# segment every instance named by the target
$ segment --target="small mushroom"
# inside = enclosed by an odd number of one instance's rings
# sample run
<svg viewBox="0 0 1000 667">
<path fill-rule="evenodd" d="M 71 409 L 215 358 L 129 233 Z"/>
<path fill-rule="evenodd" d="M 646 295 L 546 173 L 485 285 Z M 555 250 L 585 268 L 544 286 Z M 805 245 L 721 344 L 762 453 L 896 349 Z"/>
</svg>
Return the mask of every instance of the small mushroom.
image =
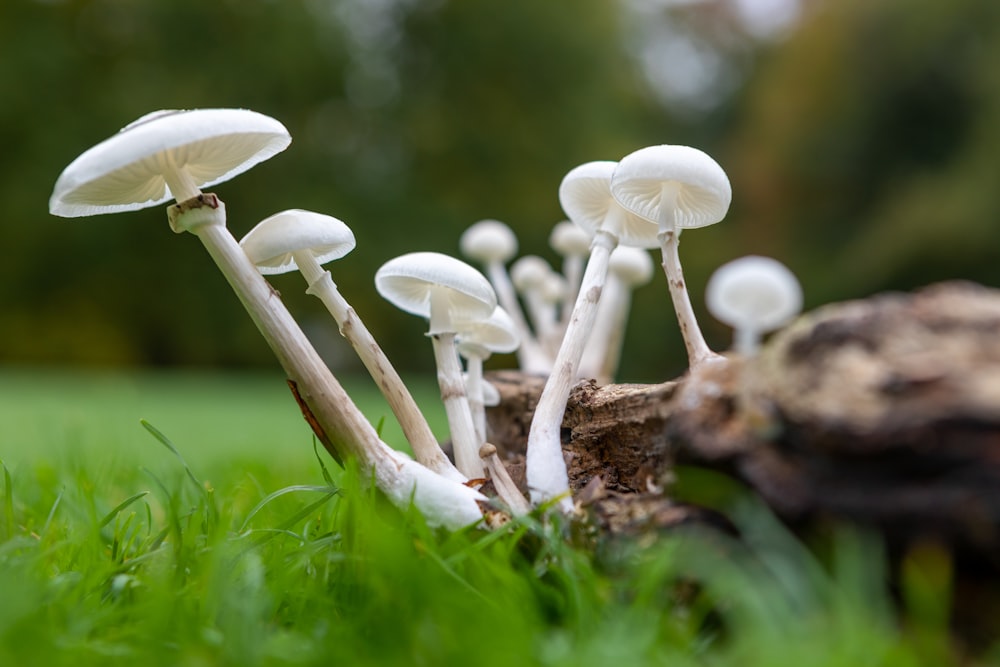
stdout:
<svg viewBox="0 0 1000 667">
<path fill-rule="evenodd" d="M 391 259 L 379 268 L 375 277 L 376 288 L 381 296 L 402 310 L 429 319 L 429 335 L 432 340 L 442 398 L 448 418 L 458 471 L 471 479 L 482 478 L 483 466 L 478 454 L 479 444 L 467 398 L 456 347 L 456 337 L 461 322 L 489 316 L 497 306 L 497 297 L 488 280 L 473 267 L 455 258 L 437 252 L 414 252 Z"/>
<path fill-rule="evenodd" d="M 551 281 L 555 275 L 547 261 L 536 255 L 525 255 L 511 265 L 510 277 L 513 284 L 525 303 L 536 338 L 545 352 L 553 357 L 558 344 L 553 347 L 553 341 L 561 340 L 557 312 L 557 302 L 562 293 L 553 295 L 553 285 Z"/>
<path fill-rule="evenodd" d="M 700 150 L 686 146 L 660 145 L 641 149 L 622 158 L 615 170 L 611 185 L 613 196 L 627 209 L 657 224 L 664 270 L 691 366 L 722 358 L 709 348 L 698 326 L 685 284 L 678 253 L 679 235 L 682 230 L 706 226 L 721 221 L 727 212 L 731 201 L 731 187 L 727 176 L 717 162 Z"/>
<path fill-rule="evenodd" d="M 223 109 L 150 113 L 75 159 L 58 178 L 50 202 L 50 212 L 67 218 L 134 210 L 160 204 L 174 196 L 179 202 L 168 207 L 168 221 L 175 232 L 189 231 L 199 238 L 228 281 L 287 374 L 290 385 L 316 435 L 335 457 L 356 456 L 363 472 L 399 506 L 417 505 L 430 524 L 458 528 L 483 519 L 477 503 L 485 498 L 473 489 L 435 474 L 390 449 L 378 435 L 327 368 L 281 301 L 227 230 L 224 204 L 213 194 L 201 193 L 199 188 L 222 182 L 285 149 L 291 138 L 280 122 L 252 111 Z"/>
<path fill-rule="evenodd" d="M 516 255 L 518 248 L 517 238 L 508 225 L 496 220 L 488 219 L 476 222 L 465 230 L 460 238 L 459 245 L 463 255 L 480 263 L 493 286 L 499 303 L 510 316 L 522 341 L 517 353 L 521 370 L 527 373 L 547 374 L 551 368 L 551 361 L 545 353 L 531 331 L 518 300 L 505 264 Z"/>
<path fill-rule="evenodd" d="M 619 245 L 611 254 L 609 261 L 609 273 L 598 309 L 596 320 L 586 344 L 580 364 L 579 378 L 595 378 L 598 384 L 607 384 L 613 380 L 618 368 L 630 309 L 632 290 L 650 281 L 653 274 L 653 263 L 646 249 Z"/>
<path fill-rule="evenodd" d="M 725 264 L 717 269 L 709 279 L 706 289 L 706 306 L 715 318 L 734 328 L 734 351 L 747 357 L 754 356 L 759 346 L 762 335 L 785 325 L 801 311 L 803 297 L 801 287 L 795 276 L 786 266 L 774 259 L 758 256 L 745 256 Z"/>
<path fill-rule="evenodd" d="M 323 270 L 322 265 L 345 256 L 355 247 L 355 238 L 350 228 L 336 217 L 294 208 L 275 214 L 261 221 L 239 243 L 250 259 L 265 276 L 298 270 L 307 281 L 307 293 L 319 297 L 337 323 L 341 334 L 351 345 L 377 384 L 397 420 L 419 463 L 442 475 L 463 482 L 464 478 L 445 455 L 410 392 L 370 332 L 337 288 L 329 271 Z"/>
<path fill-rule="evenodd" d="M 459 354 L 466 359 L 466 389 L 479 444 L 486 442 L 485 394 L 483 375 L 483 364 L 494 353 L 512 353 L 518 348 L 520 341 L 516 328 L 507 312 L 498 305 L 488 318 L 465 321 L 460 324 L 456 340 Z"/>
<path fill-rule="evenodd" d="M 594 161 L 575 167 L 564 178 L 559 189 L 560 203 L 571 221 L 593 233 L 591 249 L 578 296 L 551 373 L 543 388 L 530 426 L 526 454 L 526 476 L 533 504 L 538 504 L 558 499 L 559 508 L 566 512 L 572 511 L 572 502 L 569 496 L 568 475 L 562 451 L 560 434 L 562 421 L 570 391 L 576 379 L 586 339 L 593 326 L 607 273 L 611 251 L 620 244 L 642 247 L 656 247 L 656 225 L 622 207 L 611 195 L 610 182 L 617 163 L 609 161 Z"/>
</svg>

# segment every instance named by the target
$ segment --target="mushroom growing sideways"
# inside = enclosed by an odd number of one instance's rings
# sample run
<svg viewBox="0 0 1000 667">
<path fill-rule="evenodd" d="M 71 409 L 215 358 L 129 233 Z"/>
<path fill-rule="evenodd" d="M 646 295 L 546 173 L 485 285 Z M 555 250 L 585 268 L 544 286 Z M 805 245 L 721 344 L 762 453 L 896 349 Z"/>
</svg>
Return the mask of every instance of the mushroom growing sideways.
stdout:
<svg viewBox="0 0 1000 667">
<path fill-rule="evenodd" d="M 240 245 L 263 275 L 279 274 L 299 270 L 308 285 L 307 292 L 319 298 L 337 323 L 341 334 L 351 345 L 375 381 L 396 417 L 417 461 L 433 471 L 458 481 L 466 481 L 441 449 L 427 422 L 406 386 L 370 332 L 337 288 L 329 271 L 323 270 L 322 265 L 345 256 L 355 247 L 355 238 L 350 228 L 340 220 L 328 215 L 297 209 L 291 209 L 273 215 L 260 222 L 241 240 Z"/>
<path fill-rule="evenodd" d="M 656 225 L 622 207 L 611 195 L 610 184 L 617 163 L 609 161 L 594 161 L 578 166 L 568 172 L 559 188 L 560 203 L 571 221 L 594 234 L 591 249 L 579 292 L 551 373 L 542 391 L 530 426 L 526 454 L 526 476 L 533 503 L 537 504 L 558 499 L 560 510 L 569 511 L 573 508 L 569 495 L 568 475 L 562 452 L 560 430 L 571 388 L 576 379 L 586 339 L 593 326 L 607 273 L 610 254 L 619 244 L 643 247 L 656 247 Z"/>
<path fill-rule="evenodd" d="M 57 216 L 74 217 L 133 210 L 158 205 L 175 196 L 179 201 L 168 208 L 168 219 L 174 232 L 190 231 L 202 241 L 285 370 L 288 380 L 317 437 L 335 457 L 356 456 L 362 468 L 397 505 L 416 504 L 432 524 L 458 528 L 483 518 L 477 503 L 483 496 L 459 483 L 437 476 L 388 448 L 329 371 L 284 306 L 226 228 L 225 206 L 214 194 L 202 194 L 199 188 L 227 180 L 286 148 L 291 139 L 281 122 L 251 111 L 234 109 L 202 110 L 157 112 L 146 116 L 79 156 L 59 177 L 50 200 L 50 211 Z"/>
<path fill-rule="evenodd" d="M 658 237 L 663 259 L 663 266 L 691 367 L 721 358 L 709 348 L 698 326 L 685 284 L 678 253 L 679 235 L 682 230 L 706 226 L 721 221 L 727 212 L 731 201 L 731 187 L 727 176 L 718 163 L 702 151 L 686 146 L 660 145 L 641 149 L 623 157 L 615 170 L 611 185 L 613 196 L 622 206 L 658 225 Z"/>
<path fill-rule="evenodd" d="M 758 256 L 747 256 L 732 261 L 718 268 L 710 278 L 706 288 L 706 305 L 716 319 L 734 328 L 734 350 L 745 357 L 753 356 L 758 349 L 762 335 L 785 325 L 801 311 L 803 297 L 801 287 L 795 276 L 786 266 L 774 259 Z"/>
<path fill-rule="evenodd" d="M 428 319 L 438 375 L 439 385 L 451 433 L 456 465 L 459 471 L 471 479 L 482 478 L 483 464 L 479 455 L 479 446 L 456 348 L 456 336 L 463 321 L 488 318 L 497 306 L 497 297 L 491 284 L 479 271 L 458 259 L 437 252 L 413 252 L 391 259 L 379 268 L 375 277 L 376 288 L 381 296 L 402 310 Z"/>
</svg>

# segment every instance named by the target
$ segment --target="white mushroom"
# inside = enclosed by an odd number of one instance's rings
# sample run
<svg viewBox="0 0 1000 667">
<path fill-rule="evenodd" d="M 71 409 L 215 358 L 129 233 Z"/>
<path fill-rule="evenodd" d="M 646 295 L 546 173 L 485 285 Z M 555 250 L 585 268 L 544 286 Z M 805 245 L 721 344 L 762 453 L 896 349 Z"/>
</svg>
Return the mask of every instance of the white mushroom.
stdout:
<svg viewBox="0 0 1000 667">
<path fill-rule="evenodd" d="M 486 442 L 480 449 L 480 455 L 493 483 L 499 497 L 507 506 L 511 513 L 515 516 L 526 515 L 530 510 L 530 505 L 514 482 L 500 459 L 495 446 Z"/>
<path fill-rule="evenodd" d="M 653 274 L 653 263 L 647 250 L 628 246 L 620 246 L 611 253 L 609 261 L 609 273 L 599 305 L 596 320 L 585 347 L 579 369 L 579 378 L 595 378 L 599 385 L 612 382 L 618 369 L 630 308 L 632 291 L 637 287 L 650 281 Z"/>
<path fill-rule="evenodd" d="M 559 333 L 556 300 L 552 298 L 550 278 L 555 274 L 547 261 L 536 255 L 524 255 L 511 265 L 510 275 L 513 285 L 525 303 L 536 338 L 547 355 L 554 356 L 554 352 L 551 348 L 551 341 L 561 338 Z"/>
<path fill-rule="evenodd" d="M 583 164 L 571 170 L 564 178 L 559 189 L 559 200 L 569 218 L 594 234 L 590 254 L 574 308 L 550 375 L 539 398 L 529 431 L 526 455 L 526 476 L 533 503 L 538 504 L 558 499 L 559 507 L 565 511 L 572 511 L 572 503 L 569 497 L 568 475 L 562 453 L 560 434 L 562 421 L 572 384 L 576 379 L 585 341 L 593 325 L 606 276 L 610 253 L 619 244 L 643 247 L 656 247 L 656 226 L 625 209 L 611 196 L 610 182 L 616 163 L 608 161 L 597 161 Z"/>
<path fill-rule="evenodd" d="M 168 207 L 168 219 L 174 232 L 190 231 L 200 239 L 236 293 L 288 375 L 289 384 L 315 433 L 335 457 L 356 456 L 364 475 L 371 478 L 398 505 L 415 503 L 431 524 L 455 528 L 479 521 L 482 517 L 478 504 L 485 497 L 459 483 L 436 476 L 431 485 L 420 480 L 426 477 L 383 442 L 321 360 L 290 314 L 226 228 L 225 206 L 214 194 L 202 194 L 198 188 L 224 181 L 284 149 L 291 139 L 280 122 L 252 111 L 213 109 L 148 114 L 74 160 L 58 179 L 50 201 L 50 211 L 57 216 L 73 217 L 132 210 L 157 205 L 174 196 L 181 201 Z"/>
<path fill-rule="evenodd" d="M 494 353 L 512 353 L 518 348 L 520 341 L 516 328 L 509 315 L 502 307 L 497 306 L 488 318 L 461 322 L 458 327 L 457 348 L 460 355 L 466 359 L 466 385 L 468 399 L 479 444 L 486 442 L 485 395 L 485 383 L 483 379 L 483 363 Z"/>
<path fill-rule="evenodd" d="M 710 312 L 720 321 L 734 328 L 734 350 L 748 358 L 757 352 L 762 335 L 785 325 L 801 311 L 803 297 L 800 284 L 793 273 L 781 263 L 773 259 L 759 256 L 747 256 L 732 261 L 718 268 L 708 281 L 706 292 L 706 304 Z"/>
<path fill-rule="evenodd" d="M 370 332 L 337 288 L 329 271 L 323 270 L 322 265 L 345 256 L 355 247 L 355 238 L 350 228 L 336 217 L 293 208 L 276 214 L 261 221 L 239 243 L 250 259 L 265 276 L 298 270 L 308 283 L 307 293 L 319 297 L 337 323 L 341 334 L 352 346 L 378 386 L 398 421 L 405 437 L 412 447 L 417 461 L 433 471 L 461 482 L 466 481 L 443 452 L 428 424 L 408 389 Z"/>
<path fill-rule="evenodd" d="M 508 225 L 496 220 L 486 219 L 475 223 L 465 230 L 460 238 L 459 244 L 462 255 L 481 263 L 496 292 L 498 302 L 510 316 L 522 341 L 517 353 L 521 370 L 527 373 L 547 374 L 551 368 L 551 361 L 544 352 L 529 327 L 505 266 L 506 262 L 516 255 L 518 248 L 517 238 Z"/>
<path fill-rule="evenodd" d="M 728 210 L 731 199 L 731 187 L 725 172 L 713 159 L 700 150 L 685 146 L 661 145 L 641 149 L 623 157 L 615 171 L 611 185 L 613 195 L 625 208 L 657 224 L 664 270 L 691 366 L 722 358 L 709 348 L 698 326 L 686 287 L 678 255 L 679 234 L 682 230 L 710 225 L 722 220 Z"/>
<path fill-rule="evenodd" d="M 440 389 L 450 427 L 457 469 L 471 479 L 482 478 L 483 466 L 478 454 L 479 446 L 466 394 L 455 343 L 459 322 L 489 316 L 497 306 L 497 298 L 488 280 L 473 267 L 453 257 L 433 252 L 414 252 L 397 257 L 381 265 L 375 276 L 376 289 L 384 298 L 402 310 L 429 319 L 429 335 L 432 339 Z"/>
</svg>

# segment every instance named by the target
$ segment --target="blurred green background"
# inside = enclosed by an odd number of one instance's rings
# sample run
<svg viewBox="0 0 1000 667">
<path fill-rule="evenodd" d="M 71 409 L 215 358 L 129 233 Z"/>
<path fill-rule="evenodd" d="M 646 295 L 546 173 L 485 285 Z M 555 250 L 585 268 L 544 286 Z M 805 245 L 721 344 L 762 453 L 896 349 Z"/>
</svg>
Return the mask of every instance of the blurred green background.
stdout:
<svg viewBox="0 0 1000 667">
<path fill-rule="evenodd" d="M 559 181 L 570 168 L 593 159 L 616 159 L 647 144 L 674 143 L 698 146 L 720 161 L 733 183 L 733 207 L 724 223 L 684 234 L 681 255 L 692 295 L 711 344 L 725 349 L 731 335 L 702 310 L 704 283 L 717 265 L 748 252 L 776 257 L 800 275 L 808 306 L 956 277 L 1000 285 L 1000 4 L 994 0 L 294 0 L 1 0 L 0 7 L 0 205 L 4 257 L 0 264 L 0 363 L 102 366 L 274 367 L 272 356 L 194 236 L 171 233 L 161 206 L 130 214 L 66 220 L 47 214 L 47 201 L 59 172 L 77 155 L 148 111 L 165 108 L 246 107 L 278 118 L 294 139 L 288 151 L 213 189 L 227 202 L 230 227 L 238 238 L 262 218 L 285 208 L 307 208 L 335 215 L 353 227 L 359 246 L 331 269 L 342 291 L 403 371 L 418 372 L 434 366 L 421 323 L 378 298 L 371 279 L 379 264 L 403 252 L 430 249 L 457 255 L 460 232 L 482 217 L 504 220 L 518 232 L 522 251 L 556 260 L 546 241 L 551 225 L 564 218 L 556 198 Z M 684 369 L 684 352 L 660 274 L 637 294 L 620 379 L 657 382 Z M 299 275 L 273 280 L 295 315 L 338 370 L 358 368 L 318 301 L 306 296 Z"/>
</svg>

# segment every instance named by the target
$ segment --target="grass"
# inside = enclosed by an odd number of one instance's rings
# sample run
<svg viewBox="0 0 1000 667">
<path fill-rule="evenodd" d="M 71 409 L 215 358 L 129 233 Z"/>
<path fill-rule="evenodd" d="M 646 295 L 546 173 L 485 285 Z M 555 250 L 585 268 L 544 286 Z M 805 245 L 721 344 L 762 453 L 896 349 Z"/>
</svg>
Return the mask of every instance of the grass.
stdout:
<svg viewBox="0 0 1000 667">
<path fill-rule="evenodd" d="M 367 488 L 354 470 L 342 471 L 317 450 L 279 376 L 135 376 L 5 371 L 0 376 L 0 665 L 334 665 L 861 665 L 940 666 L 954 661 L 946 636 L 948 564 L 933 553 L 909 562 L 903 596 L 916 601 L 900 620 L 892 608 L 879 544 L 865 535 L 844 530 L 819 559 L 746 497 L 730 508 L 744 535 L 741 541 L 692 532 L 633 542 L 600 540 L 529 518 L 492 533 L 476 530 L 450 534 L 429 530 L 417 516 L 400 514 Z M 360 383 L 350 391 L 375 422 L 385 407 Z M 401 443 L 386 423 L 386 439 Z M 417 399 L 432 404 L 425 386 Z M 440 433 L 440 414 L 435 407 L 434 428 Z"/>
</svg>

